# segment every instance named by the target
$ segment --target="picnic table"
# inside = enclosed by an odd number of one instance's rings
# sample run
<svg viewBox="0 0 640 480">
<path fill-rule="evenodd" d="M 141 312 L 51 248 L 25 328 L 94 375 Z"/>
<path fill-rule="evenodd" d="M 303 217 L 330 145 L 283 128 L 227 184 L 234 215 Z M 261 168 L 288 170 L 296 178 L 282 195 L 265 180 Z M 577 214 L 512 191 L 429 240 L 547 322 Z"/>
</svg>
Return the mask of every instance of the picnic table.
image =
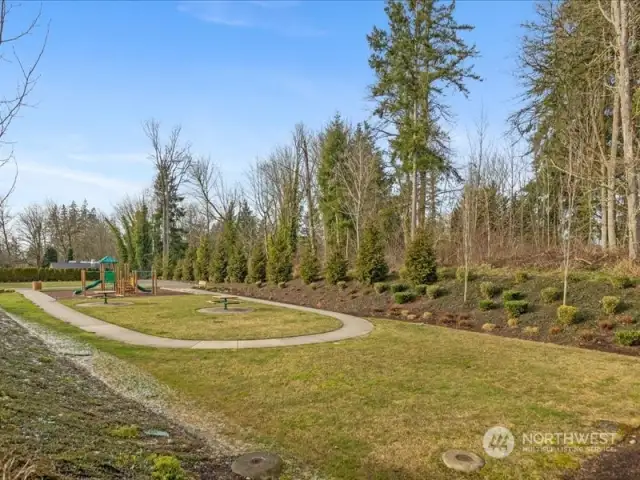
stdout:
<svg viewBox="0 0 640 480">
<path fill-rule="evenodd" d="M 104 300 L 104 304 L 108 304 L 107 300 L 109 296 L 115 296 L 116 292 L 115 290 L 103 290 L 94 293 L 90 295 L 93 299 L 93 297 L 102 297 Z"/>
<path fill-rule="evenodd" d="M 208 302 L 211 303 L 219 303 L 223 304 L 223 308 L 224 310 L 228 310 L 228 305 L 231 304 L 237 304 L 241 303 L 237 301 L 232 301 L 238 298 L 234 296 L 213 296 L 213 300 Z"/>
</svg>

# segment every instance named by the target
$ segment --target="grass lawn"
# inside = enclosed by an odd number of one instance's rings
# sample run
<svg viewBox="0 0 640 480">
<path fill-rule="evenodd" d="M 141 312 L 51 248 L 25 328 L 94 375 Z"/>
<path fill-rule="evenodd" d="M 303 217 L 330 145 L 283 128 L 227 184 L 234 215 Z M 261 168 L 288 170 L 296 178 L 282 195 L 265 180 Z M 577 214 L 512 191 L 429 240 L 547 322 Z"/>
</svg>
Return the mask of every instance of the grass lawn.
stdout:
<svg viewBox="0 0 640 480">
<path fill-rule="evenodd" d="M 42 281 L 42 291 L 64 290 L 68 290 L 77 289 L 81 288 L 81 281 L 54 281 L 46 282 Z M 31 288 L 33 284 L 30 282 L 9 282 L 5 283 L 0 283 L 0 289 Z"/>
<path fill-rule="evenodd" d="M 200 408 L 221 412 L 238 425 L 249 429 L 230 433 L 250 436 L 341 479 L 558 479 L 568 469 L 577 468 L 580 457 L 573 453 L 526 453 L 519 444 L 523 433 L 585 432 L 602 431 L 597 422 L 606 420 L 626 425 L 640 424 L 640 359 L 599 352 L 393 321 L 374 320 L 376 330 L 368 337 L 335 343 L 280 349 L 225 351 L 170 350 L 132 347 L 99 338 L 51 318 L 18 294 L 1 294 L 0 307 L 89 342 L 140 367 L 196 402 Z M 485 431 L 496 424 L 509 427 L 516 437 L 516 448 L 508 458 L 500 460 L 484 456 L 481 441 Z M 485 457 L 487 464 L 478 474 L 457 475 L 443 466 L 439 456 L 449 448 L 469 449 Z"/>
<path fill-rule="evenodd" d="M 251 302 L 241 302 L 237 304 L 229 305 L 229 309 L 239 308 L 252 309 L 248 312 L 227 314 L 206 314 L 196 311 L 202 308 L 223 308 L 220 304 L 207 303 L 212 297 L 198 295 L 184 295 L 180 296 L 162 296 L 143 298 L 126 298 L 127 302 L 134 302 L 129 306 L 104 307 L 101 301 L 96 301 L 96 307 L 74 307 L 79 303 L 87 303 L 87 298 L 62 300 L 61 302 L 93 317 L 147 334 L 178 339 L 207 340 L 244 340 L 283 337 L 321 333 L 334 330 L 341 327 L 341 322 L 334 318 L 290 309 L 274 307 Z"/>
</svg>

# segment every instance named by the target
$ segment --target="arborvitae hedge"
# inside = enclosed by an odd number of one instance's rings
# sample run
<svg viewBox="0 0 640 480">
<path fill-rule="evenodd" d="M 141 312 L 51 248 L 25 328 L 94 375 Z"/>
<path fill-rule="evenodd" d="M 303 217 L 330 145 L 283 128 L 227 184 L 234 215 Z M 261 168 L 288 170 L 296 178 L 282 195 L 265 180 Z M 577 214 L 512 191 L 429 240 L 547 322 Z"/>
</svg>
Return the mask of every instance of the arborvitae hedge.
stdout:
<svg viewBox="0 0 640 480">
<path fill-rule="evenodd" d="M 267 257 L 264 246 L 260 241 L 254 247 L 251 253 L 251 257 L 249 261 L 248 270 L 248 282 L 251 283 L 262 282 L 266 281 Z"/>
<path fill-rule="evenodd" d="M 388 273 L 388 266 L 385 260 L 384 253 L 384 248 L 379 231 L 375 226 L 369 226 L 364 233 L 363 240 L 361 244 L 357 255 L 356 268 L 359 280 L 364 283 L 371 284 L 385 280 Z"/>
<path fill-rule="evenodd" d="M 0 268 L 0 283 L 9 282 L 55 281 L 80 281 L 81 277 L 81 270 L 77 269 L 57 269 L 43 268 L 27 267 L 25 268 Z M 86 277 L 88 281 L 98 280 L 100 271 L 88 270 Z"/>
<path fill-rule="evenodd" d="M 431 239 L 429 235 L 425 230 L 421 229 L 417 233 L 407 250 L 405 260 L 406 278 L 414 284 L 430 284 L 437 281 L 437 272 L 436 257 L 432 245 Z"/>
<path fill-rule="evenodd" d="M 300 275 L 305 284 L 309 284 L 319 279 L 321 269 L 318 257 L 312 249 L 310 241 L 306 241 L 303 246 L 300 267 Z"/>
</svg>

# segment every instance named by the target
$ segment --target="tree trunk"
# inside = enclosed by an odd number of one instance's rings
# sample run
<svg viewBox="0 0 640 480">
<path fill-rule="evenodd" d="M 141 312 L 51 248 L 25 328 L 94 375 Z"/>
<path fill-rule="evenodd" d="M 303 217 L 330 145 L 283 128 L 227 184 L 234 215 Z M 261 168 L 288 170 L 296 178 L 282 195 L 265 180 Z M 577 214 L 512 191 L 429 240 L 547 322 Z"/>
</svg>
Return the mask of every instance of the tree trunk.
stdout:
<svg viewBox="0 0 640 480">
<path fill-rule="evenodd" d="M 615 179 L 618 149 L 620 114 L 619 96 L 615 91 L 613 99 L 613 109 L 612 130 L 610 158 L 607 167 L 607 226 L 608 230 L 607 237 L 609 251 L 616 249 L 616 237 L 615 186 Z"/>
<path fill-rule="evenodd" d="M 301 135 L 303 136 L 302 140 L 303 144 L 303 157 L 305 172 L 306 194 L 307 200 L 309 227 L 309 235 L 311 240 L 310 245 L 312 254 L 315 255 L 316 251 L 315 239 L 314 207 L 311 189 L 311 175 L 309 166 L 308 149 L 306 135 L 303 130 Z"/>
<path fill-rule="evenodd" d="M 422 170 L 419 174 L 420 188 L 418 198 L 418 225 L 421 229 L 425 226 L 426 214 L 426 206 L 427 184 L 427 172 Z"/>
<path fill-rule="evenodd" d="M 626 0 L 612 0 L 612 15 L 616 32 L 618 56 L 618 73 L 616 81 L 620 100 L 620 112 L 622 132 L 625 173 L 627 184 L 627 221 L 629 256 L 629 260 L 635 260 L 637 256 L 637 209 L 636 205 L 637 195 L 637 179 L 634 158 L 634 137 L 632 115 L 632 100 L 629 49 L 629 19 L 628 4 Z"/>
</svg>

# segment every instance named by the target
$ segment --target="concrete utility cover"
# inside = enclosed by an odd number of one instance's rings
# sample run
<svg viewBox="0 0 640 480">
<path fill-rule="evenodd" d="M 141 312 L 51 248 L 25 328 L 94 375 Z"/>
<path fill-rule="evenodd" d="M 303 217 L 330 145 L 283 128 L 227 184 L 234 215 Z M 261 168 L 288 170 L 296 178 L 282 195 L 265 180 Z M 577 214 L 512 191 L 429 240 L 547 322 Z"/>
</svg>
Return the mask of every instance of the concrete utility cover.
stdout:
<svg viewBox="0 0 640 480">
<path fill-rule="evenodd" d="M 224 314 L 243 313 L 250 312 L 253 310 L 249 308 L 233 308 L 229 307 L 226 311 L 223 307 L 213 307 L 209 308 L 203 308 L 198 310 L 199 313 L 210 314 Z"/>
<path fill-rule="evenodd" d="M 231 465 L 232 472 L 245 478 L 255 480 L 278 479 L 282 468 L 282 461 L 279 456 L 268 452 L 251 452 L 243 455 L 237 458 Z"/>
<path fill-rule="evenodd" d="M 482 468 L 485 464 L 484 460 L 475 453 L 459 450 L 449 450 L 442 455 L 442 460 L 446 466 L 454 470 L 464 472 L 473 472 Z"/>
</svg>

